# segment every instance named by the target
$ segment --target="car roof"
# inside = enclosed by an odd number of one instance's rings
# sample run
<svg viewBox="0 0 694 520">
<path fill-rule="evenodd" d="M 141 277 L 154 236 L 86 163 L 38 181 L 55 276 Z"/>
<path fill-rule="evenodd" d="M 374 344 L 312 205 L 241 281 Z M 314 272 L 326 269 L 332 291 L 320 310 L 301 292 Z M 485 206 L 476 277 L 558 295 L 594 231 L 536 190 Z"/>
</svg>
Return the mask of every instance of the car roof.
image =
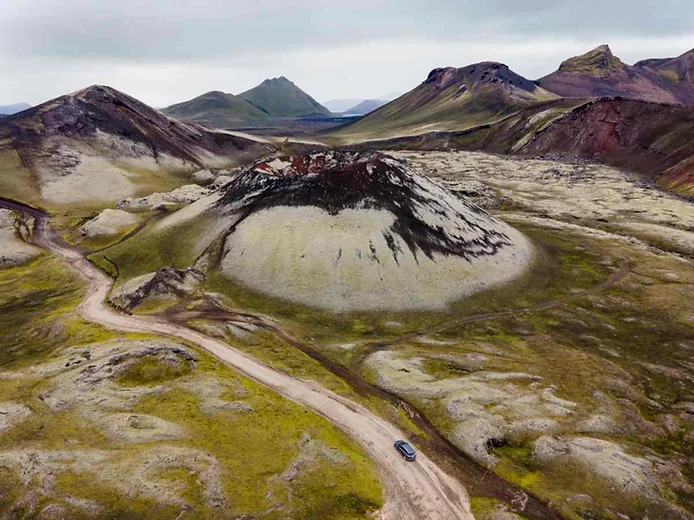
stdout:
<svg viewBox="0 0 694 520">
<path fill-rule="evenodd" d="M 398 446 L 402 448 L 408 455 L 414 455 L 415 453 L 414 449 L 406 442 L 401 440 L 398 444 Z"/>
</svg>

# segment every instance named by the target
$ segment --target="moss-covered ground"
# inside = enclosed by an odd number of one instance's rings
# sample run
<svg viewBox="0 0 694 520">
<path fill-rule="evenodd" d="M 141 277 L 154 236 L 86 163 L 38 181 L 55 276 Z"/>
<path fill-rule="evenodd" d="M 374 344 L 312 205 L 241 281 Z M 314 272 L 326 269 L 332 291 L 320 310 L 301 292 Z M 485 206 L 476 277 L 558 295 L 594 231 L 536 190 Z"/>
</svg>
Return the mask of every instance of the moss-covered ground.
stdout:
<svg viewBox="0 0 694 520">
<path fill-rule="evenodd" d="M 694 284 L 694 273 L 687 263 L 667 254 L 657 254 L 625 242 L 598 239 L 573 232 L 521 226 L 537 245 L 537 261 L 524 277 L 512 283 L 456 303 L 444 312 L 360 313 L 335 314 L 257 294 L 224 277 L 210 272 L 205 289 L 225 295 L 227 308 L 271 316 L 296 337 L 371 382 L 378 383 L 378 375 L 362 364 L 374 344 L 386 344 L 388 348 L 412 353 L 455 355 L 479 352 L 483 344 L 501 353 L 488 358 L 484 369 L 502 372 L 518 371 L 540 376 L 544 385 L 554 387 L 557 397 L 578 403 L 577 415 L 561 425 L 560 432 L 571 436 L 575 423 L 596 411 L 594 394 L 598 390 L 618 402 L 631 399 L 633 404 L 613 412 L 620 428 L 605 438 L 625 445 L 634 455 L 654 454 L 666 460 L 684 460 L 683 474 L 691 479 L 692 444 L 683 439 L 692 428 L 685 423 L 677 433 L 656 433 L 629 426 L 634 414 L 656 425 L 665 413 L 677 414 L 675 404 L 694 399 L 691 378 L 674 379 L 668 369 L 687 371 L 694 330 L 689 294 Z M 637 509 L 660 511 L 652 502 L 597 492 L 606 483 L 598 478 L 572 478 L 569 472 L 537 466 L 530 455 L 531 436 L 494 450 L 499 461 L 495 472 L 554 503 L 570 517 L 580 514 L 612 515 Z M 301 377 L 314 378 L 340 392 L 339 384 L 316 362 L 265 332 L 238 345 L 271 365 Z M 417 405 L 440 430 L 447 433 L 452 425 L 445 409 L 436 402 L 406 395 L 402 396 Z M 439 379 L 464 376 L 456 366 L 437 358 L 427 363 L 427 371 Z M 679 490 L 664 498 L 684 508 L 691 508 L 693 497 Z M 611 383 L 626 376 L 633 391 L 643 399 L 624 394 Z M 564 502 L 577 492 L 591 495 L 594 501 L 588 505 Z M 614 283 L 604 283 L 615 276 Z"/>
<path fill-rule="evenodd" d="M 194 366 L 175 366 L 146 357 L 128 367 L 113 383 L 122 387 L 157 386 L 166 389 L 143 398 L 129 412 L 153 415 L 185 427 L 186 437 L 175 441 L 134 444 L 113 438 L 73 407 L 53 409 L 43 401 L 57 383 L 50 377 L 37 374 L 20 376 L 31 368 L 56 359 L 68 347 L 108 340 L 122 342 L 147 336 L 121 334 L 84 322 L 75 310 L 84 293 L 80 280 L 56 259 L 46 254 L 24 266 L 0 271 L 0 325 L 2 332 L 0 371 L 9 375 L 0 379 L 0 403 L 10 401 L 28 406 L 32 414 L 0 433 L 0 458 L 23 450 L 68 451 L 78 457 L 93 450 L 108 452 L 126 468 L 120 479 L 127 484 L 133 478 L 131 493 L 113 489 L 99 475 L 104 468 L 92 467 L 90 471 L 51 470 L 47 489 L 40 484 L 41 464 L 33 468 L 40 473 L 24 482 L 14 470 L 0 463 L 0 518 L 34 518 L 50 507 L 70 518 L 238 518 L 242 517 L 363 519 L 382 505 L 382 488 L 372 463 L 352 440 L 317 415 L 238 375 L 210 357 L 190 348 L 197 360 Z M 151 496 L 137 491 L 137 475 L 126 469 L 156 447 L 170 446 L 196 449 L 218 461 L 222 469 L 220 482 L 226 502 L 220 509 L 207 503 L 198 476 L 185 467 L 164 469 L 156 476 L 158 485 L 179 495 L 186 505 L 163 504 Z M 252 411 L 204 411 L 200 397 L 185 385 L 206 377 L 241 388 L 242 398 Z M 281 476 L 300 455 L 300 438 L 307 435 L 342 454 L 339 463 L 319 457 L 300 467 L 298 474 L 289 480 Z"/>
<path fill-rule="evenodd" d="M 261 295 L 213 271 L 208 274 L 203 290 L 221 294 L 228 309 L 270 316 L 295 338 L 372 383 L 379 383 L 378 374 L 363 363 L 375 349 L 394 349 L 412 356 L 486 354 L 485 370 L 496 372 L 522 372 L 541 377 L 543 387 L 553 387 L 555 396 L 577 403 L 576 416 L 560 423 L 559 434 L 574 435 L 576 423 L 596 412 L 596 390 L 618 404 L 611 412 L 619 427 L 611 433 L 597 436 L 624 445 L 629 453 L 677 462 L 689 485 L 694 485 L 692 422 L 677 406 L 683 402 L 694 402 L 690 358 L 693 351 L 694 319 L 691 304 L 694 272 L 686 261 L 617 239 L 607 240 L 564 229 L 560 230 L 520 225 L 537 246 L 537 260 L 531 269 L 517 281 L 453 304 L 442 312 L 393 312 L 337 314 Z M 495 449 L 497 473 L 552 502 L 567 514 L 611 518 L 617 513 L 648 509 L 654 505 L 624 495 L 617 498 L 598 492 L 605 483 L 599 479 L 571 477 L 570 472 L 537 465 L 532 459 L 530 447 L 533 437 L 513 439 L 505 446 Z M 203 219 L 163 232 L 144 232 L 124 243 L 92 256 L 94 262 L 123 280 L 168 265 L 187 267 L 196 259 L 191 248 L 179 245 L 195 243 L 208 224 Z M 352 393 L 341 379 L 288 343 L 265 331 L 241 340 L 225 334 L 227 340 L 273 366 L 297 376 L 315 379 L 337 392 Z M 402 396 L 419 407 L 442 432 L 449 433 L 452 423 L 445 408 L 435 400 L 418 399 L 416 395 Z M 460 367 L 439 357 L 427 360 L 426 370 L 437 379 L 463 377 Z M 664 499 L 685 509 L 694 510 L 694 497 L 682 488 L 664 494 Z M 666 414 L 677 418 L 677 430 L 670 432 L 660 426 Z M 568 501 L 577 492 L 592 496 L 591 504 Z M 400 417 L 401 424 L 416 436 L 416 427 Z M 393 415 L 386 405 L 384 413 Z"/>
</svg>

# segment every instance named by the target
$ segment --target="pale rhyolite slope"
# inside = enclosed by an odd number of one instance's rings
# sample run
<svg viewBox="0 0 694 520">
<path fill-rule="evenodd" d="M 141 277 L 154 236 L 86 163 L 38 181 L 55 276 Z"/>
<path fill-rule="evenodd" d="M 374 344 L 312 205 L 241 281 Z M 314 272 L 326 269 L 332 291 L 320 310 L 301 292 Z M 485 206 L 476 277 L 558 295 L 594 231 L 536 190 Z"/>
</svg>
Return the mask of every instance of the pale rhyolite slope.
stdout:
<svg viewBox="0 0 694 520">
<path fill-rule="evenodd" d="M 383 155 L 328 152 L 300 158 L 290 158 L 259 164 L 229 184 L 215 206 L 234 224 L 226 238 L 220 267 L 223 274 L 253 289 L 277 297 L 334 310 L 442 308 L 451 301 L 514 278 L 526 268 L 532 256 L 529 242 L 517 231 L 427 179 L 401 161 Z"/>
</svg>

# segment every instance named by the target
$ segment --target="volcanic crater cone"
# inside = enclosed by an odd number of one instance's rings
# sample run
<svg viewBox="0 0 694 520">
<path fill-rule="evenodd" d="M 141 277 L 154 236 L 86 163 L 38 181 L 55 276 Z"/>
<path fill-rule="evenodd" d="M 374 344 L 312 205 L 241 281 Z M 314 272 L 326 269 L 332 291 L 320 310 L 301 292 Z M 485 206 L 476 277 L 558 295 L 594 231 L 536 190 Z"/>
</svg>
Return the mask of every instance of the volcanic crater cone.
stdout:
<svg viewBox="0 0 694 520">
<path fill-rule="evenodd" d="M 464 201 L 411 168 L 406 162 L 379 153 L 331 151 L 302 156 L 279 158 L 256 164 L 225 187 L 216 207 L 233 218 L 221 251 L 220 268 L 223 274 L 250 288 L 276 297 L 334 310 L 359 310 L 441 308 L 451 301 L 513 278 L 525 269 L 532 257 L 530 245 L 522 234 L 469 202 Z"/>
</svg>

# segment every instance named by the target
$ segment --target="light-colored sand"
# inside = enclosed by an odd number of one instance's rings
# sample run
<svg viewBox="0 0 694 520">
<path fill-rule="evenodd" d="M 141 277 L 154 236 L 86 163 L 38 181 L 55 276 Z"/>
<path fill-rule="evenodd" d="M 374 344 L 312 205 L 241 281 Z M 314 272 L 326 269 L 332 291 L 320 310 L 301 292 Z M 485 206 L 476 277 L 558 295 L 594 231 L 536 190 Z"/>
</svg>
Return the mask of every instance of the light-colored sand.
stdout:
<svg viewBox="0 0 694 520">
<path fill-rule="evenodd" d="M 80 228 L 80 232 L 83 236 L 90 237 L 106 235 L 113 235 L 133 225 L 137 222 L 137 216 L 122 210 L 116 209 L 106 209 L 96 217 L 85 224 Z"/>
<path fill-rule="evenodd" d="M 172 215 L 166 217 L 157 224 L 154 229 L 159 230 L 177 226 L 193 219 L 207 210 L 217 202 L 222 195 L 218 192 L 214 192 L 177 211 Z"/>
<path fill-rule="evenodd" d="M 458 256 L 435 253 L 431 259 L 420 251 L 414 254 L 399 234 L 392 234 L 398 254 L 394 254 L 384 236 L 394 223 L 394 215 L 384 210 L 347 209 L 334 216 L 317 207 L 280 207 L 260 211 L 245 219 L 227 239 L 221 267 L 225 275 L 239 280 L 250 288 L 278 297 L 335 310 L 441 308 L 451 301 L 514 278 L 527 267 L 531 254 L 529 243 L 520 233 L 499 222 L 497 227 L 509 236 L 514 246 L 500 249 L 496 254 L 467 260 Z M 422 219 L 434 225 L 449 226 L 440 216 L 422 209 Z M 475 235 L 471 229 L 454 229 L 454 233 L 467 233 L 467 239 Z"/>
<path fill-rule="evenodd" d="M 560 464 L 569 459 L 583 466 L 591 472 L 599 475 L 610 481 L 620 491 L 644 496 L 653 497 L 654 466 L 653 462 L 641 457 L 630 455 L 620 445 L 607 441 L 587 437 L 559 438 L 543 436 L 534 443 L 533 454 L 536 459 L 541 462 L 551 462 L 558 458 Z"/>
<path fill-rule="evenodd" d="M 77 203 L 114 202 L 134 195 L 140 185 L 148 185 L 147 173 L 165 170 L 193 170 L 194 165 L 177 158 L 164 154 L 153 155 L 152 149 L 142 143 L 135 143 L 127 139 L 99 131 L 82 143 L 59 136 L 50 137 L 44 145 L 45 153 L 35 159 L 35 167 L 41 189 L 41 197 L 52 203 L 63 205 Z"/>
<path fill-rule="evenodd" d="M 201 451 L 181 446 L 164 445 L 145 448 L 135 456 L 125 456 L 122 450 L 89 450 L 79 449 L 45 450 L 32 447 L 15 450 L 0 452 L 0 466 L 12 469 L 17 474 L 28 491 L 34 491 L 36 495 L 51 498 L 65 499 L 65 495 L 58 485 L 58 477 L 64 472 L 95 475 L 99 482 L 127 497 L 145 497 L 160 503 L 188 506 L 180 490 L 173 487 L 160 474 L 166 470 L 180 468 L 195 474 L 206 502 L 211 508 L 226 503 L 221 484 L 223 468 L 218 460 Z M 91 517 L 98 505 L 91 501 L 83 501 L 71 504 L 87 509 Z M 71 518 L 70 513 L 66 512 L 59 518 Z M 34 493 L 28 493 L 29 498 Z"/>
<path fill-rule="evenodd" d="M 625 222 L 620 225 L 628 233 L 633 233 L 657 240 L 662 240 L 669 241 L 683 251 L 689 254 L 694 254 L 694 231 L 690 231 L 679 229 L 674 229 L 669 226 L 644 222 Z M 692 226 L 691 230 L 694 230 Z"/>
<path fill-rule="evenodd" d="M 29 407 L 20 403 L 10 402 L 0 403 L 0 434 L 4 433 L 7 430 L 16 425 L 21 423 L 31 415 L 32 411 Z"/>
</svg>

